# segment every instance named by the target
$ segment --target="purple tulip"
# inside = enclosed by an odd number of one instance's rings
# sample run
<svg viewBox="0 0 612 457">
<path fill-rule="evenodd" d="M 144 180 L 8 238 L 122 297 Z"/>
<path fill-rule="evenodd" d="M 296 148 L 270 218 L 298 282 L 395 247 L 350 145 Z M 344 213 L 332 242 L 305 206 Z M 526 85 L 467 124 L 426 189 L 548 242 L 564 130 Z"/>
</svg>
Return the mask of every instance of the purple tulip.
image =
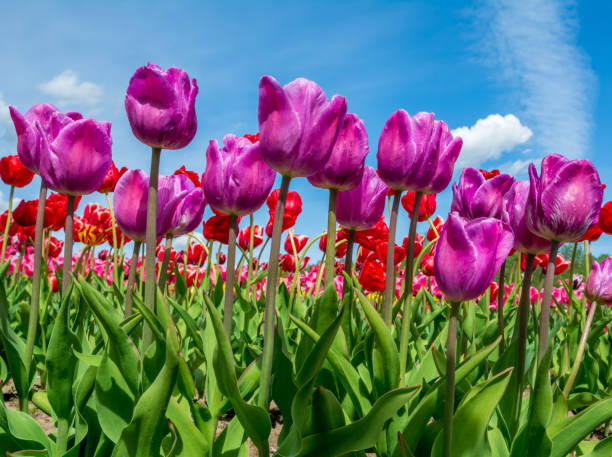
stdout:
<svg viewBox="0 0 612 457">
<path fill-rule="evenodd" d="M 333 148 L 330 158 L 321 170 L 308 177 L 308 181 L 314 186 L 328 189 L 349 190 L 355 187 L 360 183 L 363 174 L 365 158 L 369 151 L 368 136 L 363 121 L 354 114 L 350 113 L 344 117 L 343 125 Z"/>
<path fill-rule="evenodd" d="M 201 187 L 196 187 L 192 181 L 185 175 L 174 175 L 167 178 L 172 185 L 170 189 L 171 193 L 168 197 L 166 201 L 173 201 L 173 195 L 180 195 L 181 197 L 174 210 L 170 224 L 166 234 L 174 238 L 194 231 L 202 221 L 204 212 L 206 205 L 206 200 L 204 192 Z M 160 190 L 165 192 L 166 187 L 162 186 Z"/>
<path fill-rule="evenodd" d="M 474 299 L 484 293 L 497 273 L 501 265 L 506 259 L 513 246 L 514 237 L 510 228 L 500 220 L 492 218 L 480 218 L 469 220 L 461 217 L 456 212 L 451 212 L 441 231 L 440 238 L 436 246 L 434 257 L 434 268 L 436 281 L 440 289 L 446 296 L 449 301 L 456 302 Z"/>
<path fill-rule="evenodd" d="M 164 71 L 157 65 L 148 62 L 146 67 L 139 67 L 130 80 L 125 101 L 125 106 L 130 124 L 134 135 L 142 142 L 150 146 L 165 149 L 179 149 L 188 145 L 195 135 L 197 128 L 197 122 L 195 110 L 195 101 L 198 90 L 196 80 L 192 79 L 190 84 L 188 73 L 181 69 L 172 67 Z"/>
<path fill-rule="evenodd" d="M 376 224 L 380 219 L 383 213 L 385 206 L 385 198 L 389 189 L 383 182 L 372 167 L 365 166 L 361 181 L 358 186 L 350 190 L 338 192 L 337 203 L 337 210 L 336 214 L 338 223 L 345 228 L 352 230 L 362 230 L 370 228 Z"/>
<path fill-rule="evenodd" d="M 541 237 L 558 242 L 576 242 L 583 236 L 591 225 L 597 221 L 603 197 L 603 189 L 596 167 L 587 159 L 571 160 L 557 154 L 547 155 L 542 161 L 541 172 L 539 178 L 534 164 L 530 164 L 529 168 L 530 184 L 530 194 L 526 206 L 527 224 L 530 230 Z"/>
<path fill-rule="evenodd" d="M 283 87 L 271 76 L 263 76 L 260 81 L 258 114 L 260 134 L 261 154 L 270 167 L 287 177 L 307 177 L 318 171 L 327 163 L 346 114 L 346 99 L 336 94 L 328 101 L 326 95 L 316 83 L 300 77 Z"/>
<path fill-rule="evenodd" d="M 514 242 L 514 249 L 520 252 L 537 255 L 550 252 L 551 242 L 534 234 L 528 229 L 525 210 L 529 194 L 530 183 L 526 181 L 516 181 L 504 196 L 504 208 L 502 220 L 512 228 L 515 237 Z"/>
<path fill-rule="evenodd" d="M 513 184 L 514 180 L 510 175 L 505 174 L 501 174 L 488 180 L 484 178 L 480 171 L 474 168 L 468 167 L 463 169 L 460 179 L 458 184 L 454 184 L 452 188 L 453 192 L 453 200 L 451 206 L 451 211 L 455 211 L 461 216 L 470 219 L 474 219 L 480 217 L 490 217 L 498 219 L 502 219 L 503 211 L 503 197 Z"/>
<path fill-rule="evenodd" d="M 587 281 L 584 291 L 585 295 L 589 301 L 601 304 L 607 304 L 612 302 L 612 258 L 609 257 L 600 262 L 593 261 L 592 265 L 592 269 Z"/>
<path fill-rule="evenodd" d="M 146 233 L 146 224 L 149 178 L 148 174 L 141 170 L 129 170 L 117 182 L 113 199 L 116 220 L 120 229 L 131 238 L 137 241 L 144 241 Z M 177 207 L 193 189 L 185 182 L 190 180 L 183 175 L 175 175 L 169 176 L 159 175 L 157 208 L 156 235 L 159 239 L 170 231 Z"/>
<path fill-rule="evenodd" d="M 441 121 L 434 121 L 434 114 L 421 112 L 411 117 L 405 110 L 400 109 L 391 115 L 385 124 L 379 140 L 377 156 L 378 162 L 378 168 L 382 180 L 391 188 L 398 191 L 409 190 L 433 194 L 441 192 L 449 183 L 452 176 L 454 165 L 462 146 L 461 138 L 453 138 L 447 125 Z"/>
<path fill-rule="evenodd" d="M 75 196 L 88 194 L 97 191 L 111 166 L 112 160 L 112 139 L 110 134 L 111 126 L 110 122 L 100 122 L 92 119 L 68 120 L 51 143 L 41 124 L 37 123 L 38 128 L 42 142 L 41 154 L 39 159 L 40 175 L 48 187 L 63 194 Z"/>
<path fill-rule="evenodd" d="M 241 216 L 254 212 L 264 204 L 274 184 L 276 172 L 267 165 L 262 156 L 259 142 L 253 144 L 250 140 L 230 134 L 223 138 L 224 147 L 220 150 L 216 140 L 211 140 L 206 152 L 207 160 L 206 169 L 203 176 L 203 186 L 207 201 L 212 208 L 222 213 Z"/>
<path fill-rule="evenodd" d="M 82 115 L 75 112 L 62 113 L 54 106 L 50 104 L 38 104 L 33 106 L 23 115 L 15 108 L 11 106 L 9 109 L 16 131 L 18 141 L 17 148 L 20 159 L 29 170 L 35 173 L 39 173 L 40 167 L 40 159 L 44 146 L 43 137 L 51 144 L 60 133 L 63 128 L 74 121 L 82 119 Z M 36 125 L 40 123 L 41 131 Z"/>
</svg>

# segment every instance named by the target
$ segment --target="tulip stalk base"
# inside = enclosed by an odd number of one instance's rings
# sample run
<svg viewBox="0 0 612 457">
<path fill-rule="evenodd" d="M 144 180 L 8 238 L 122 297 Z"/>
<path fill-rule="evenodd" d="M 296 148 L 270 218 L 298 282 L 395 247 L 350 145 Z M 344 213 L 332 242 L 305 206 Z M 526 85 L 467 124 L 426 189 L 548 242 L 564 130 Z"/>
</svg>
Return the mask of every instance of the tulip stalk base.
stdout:
<svg viewBox="0 0 612 457">
<path fill-rule="evenodd" d="M 155 276 L 156 258 L 156 242 L 157 238 L 156 229 L 158 185 L 159 167 L 161 152 L 161 148 L 152 147 L 152 152 L 151 169 L 149 183 L 147 210 L 146 234 L 145 238 L 146 246 L 145 269 L 145 304 L 153 313 L 155 308 L 156 284 Z M 152 341 L 152 332 L 147 323 L 145 321 L 143 333 L 143 351 L 146 351 Z"/>
<path fill-rule="evenodd" d="M 400 386 L 404 385 L 407 359 L 408 355 L 408 336 L 412 311 L 412 293 L 414 274 L 414 247 L 418 217 L 422 196 L 422 192 L 416 192 L 411 218 L 408 243 L 407 248 L 408 249 L 405 268 L 404 281 L 404 288 L 406 296 L 402 317 L 402 321 L 400 343 Z M 389 244 L 387 249 L 389 250 Z"/>
<path fill-rule="evenodd" d="M 552 241 L 551 246 L 545 281 L 543 297 L 541 307 L 538 346 L 538 364 L 541 361 L 548 348 L 549 342 L 550 312 L 550 308 L 552 296 L 552 288 L 554 279 L 557 254 L 560 242 L 556 241 Z"/>
<path fill-rule="evenodd" d="M 75 203 L 75 196 L 68 196 L 67 205 L 67 212 L 65 224 L 64 261 L 63 259 L 62 282 L 62 296 L 65 295 L 69 286 L 71 281 L 72 271 L 73 234 L 74 209 Z"/>
<path fill-rule="evenodd" d="M 461 303 L 451 303 L 451 309 L 448 330 L 447 349 L 446 372 L 446 390 L 444 416 L 443 435 L 443 457 L 452 457 L 452 422 L 454 410 L 455 382 L 456 354 L 457 324 Z"/>
<path fill-rule="evenodd" d="M 233 305 L 234 297 L 235 266 L 236 248 L 237 222 L 237 215 L 231 214 L 229 222 L 228 253 L 227 259 L 226 282 L 224 308 L 223 323 L 226 335 L 230 338 L 232 326 Z"/>
<path fill-rule="evenodd" d="M 386 265 L 385 292 L 384 296 L 383 317 L 386 324 L 390 327 L 392 322 L 393 300 L 395 289 L 395 266 L 394 264 L 395 238 L 397 222 L 397 217 L 401 194 L 401 191 L 395 191 L 391 210 L 389 227 L 387 248 Z"/>
<path fill-rule="evenodd" d="M 133 288 L 135 280 L 136 275 L 137 263 L 139 255 L 141 245 L 141 241 L 135 241 L 130 266 L 128 277 L 128 281 L 126 295 L 125 318 L 129 317 L 132 313 L 132 300 Z"/>
<path fill-rule="evenodd" d="M 336 227 L 336 209 L 337 195 L 338 191 L 335 189 L 330 189 L 329 192 L 328 226 L 327 231 L 327 239 L 325 257 L 325 278 L 324 283 L 325 287 L 333 283 L 335 274 L 334 268 L 335 260 Z"/>
<path fill-rule="evenodd" d="M 38 322 L 40 303 L 40 293 L 43 241 L 43 233 L 44 215 L 47 191 L 47 186 L 43 181 L 40 190 L 35 230 L 34 251 L 34 262 L 32 284 L 32 290 L 28 329 L 25 352 L 25 371 L 30 377 L 30 372 L 33 360 L 32 360 Z M 21 405 L 23 411 L 27 411 L 27 398 L 26 396 L 25 409 L 23 409 L 24 405 Z"/>
<path fill-rule="evenodd" d="M 159 287 L 162 291 L 165 290 L 166 285 L 168 278 L 168 268 L 170 257 L 171 250 L 172 246 L 172 236 L 168 235 L 166 238 L 166 242 L 164 250 L 164 254 L 162 262 L 159 273 L 159 277 L 158 281 L 159 283 Z"/>
<path fill-rule="evenodd" d="M 291 178 L 287 176 L 283 176 L 278 200 L 275 211 L 275 216 L 272 235 L 272 241 L 268 266 L 268 276 L 266 286 L 266 302 L 264 314 L 264 342 L 262 358 L 262 365 L 258 401 L 259 406 L 266 408 L 268 404 L 274 346 L 274 335 L 276 311 L 275 305 L 278 274 L 280 243 L 285 206 L 288 191 Z"/>
</svg>

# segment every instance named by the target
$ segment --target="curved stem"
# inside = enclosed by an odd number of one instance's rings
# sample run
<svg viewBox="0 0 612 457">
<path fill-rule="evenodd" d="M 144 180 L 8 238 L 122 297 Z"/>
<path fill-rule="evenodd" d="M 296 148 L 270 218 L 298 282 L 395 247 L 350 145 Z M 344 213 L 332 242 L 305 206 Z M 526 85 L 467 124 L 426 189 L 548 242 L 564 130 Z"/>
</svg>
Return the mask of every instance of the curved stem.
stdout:
<svg viewBox="0 0 612 457">
<path fill-rule="evenodd" d="M 523 379 L 525 371 L 525 366 L 529 312 L 530 300 L 529 300 L 531 284 L 535 255 L 533 254 L 527 254 L 526 263 L 519 304 L 518 317 L 518 330 L 516 335 L 517 341 L 516 387 L 515 400 L 514 423 L 517 424 L 520 413 L 522 401 L 523 383 Z"/>
<path fill-rule="evenodd" d="M 452 421 L 454 410 L 456 350 L 457 326 L 458 316 L 461 304 L 452 302 L 449 322 L 447 344 L 446 379 L 446 390 L 444 416 L 443 435 L 443 457 L 452 457 Z"/>
<path fill-rule="evenodd" d="M 386 270 L 385 291 L 383 306 L 383 317 L 387 326 L 391 326 L 392 320 L 393 300 L 395 288 L 395 270 L 394 259 L 395 237 L 399 204 L 401 195 L 401 191 L 396 190 L 394 195 L 390 218 L 387 248 Z"/>
<path fill-rule="evenodd" d="M 325 276 L 324 283 L 326 287 L 333 283 L 335 274 L 334 270 L 335 256 L 336 232 L 336 204 L 338 191 L 335 189 L 329 189 L 329 196 L 328 218 L 327 239 L 326 247 L 325 270 Z"/>
<path fill-rule="evenodd" d="M 0 265 L 4 263 L 8 236 L 12 218 L 12 207 L 14 191 L 15 186 L 11 186 L 8 204 L 7 218 L 6 223 L 5 229 L 3 235 L 2 247 L 0 259 Z"/>
<path fill-rule="evenodd" d="M 161 148 L 152 147 L 152 156 L 149 183 L 147 210 L 146 238 L 145 239 L 146 245 L 145 268 L 145 304 L 153 313 L 155 309 L 156 285 L 155 279 L 157 227 L 156 221 L 157 215 L 157 201 L 158 187 L 159 165 L 161 152 Z M 152 342 L 152 332 L 148 324 L 144 321 L 143 338 L 143 354 Z"/>
<path fill-rule="evenodd" d="M 158 281 L 159 287 L 164 292 L 168 277 L 168 267 L 170 258 L 172 243 L 172 236 L 167 234 L 166 238 L 166 242 L 164 250 L 164 254 L 162 262 L 160 268 Z"/>
<path fill-rule="evenodd" d="M 538 363 L 539 363 L 548 349 L 549 341 L 550 311 L 550 308 L 552 296 L 552 289 L 555 272 L 556 259 L 558 248 L 560 243 L 552 240 L 544 287 L 544 292 L 541 305 L 540 322 L 538 345 Z"/>
<path fill-rule="evenodd" d="M 501 357 L 504 352 L 504 321 L 503 310 L 504 306 L 505 286 L 505 279 L 506 261 L 504 261 L 500 267 L 498 285 L 497 306 L 498 333 L 501 338 L 499 348 L 499 356 Z"/>
<path fill-rule="evenodd" d="M 414 247 L 418 217 L 422 196 L 422 192 L 416 192 L 411 219 L 407 249 L 408 249 L 405 267 L 404 282 L 404 291 L 405 298 L 404 307 L 402 315 L 402 321 L 400 343 L 400 385 L 404 385 L 406 367 L 408 352 L 408 339 L 412 309 L 412 292 L 414 273 Z"/>
<path fill-rule="evenodd" d="M 232 325 L 233 304 L 234 296 L 235 266 L 236 239 L 237 229 L 237 216 L 232 214 L 229 221 L 228 254 L 227 258 L 226 279 L 225 296 L 223 322 L 226 335 L 230 338 Z"/>
<path fill-rule="evenodd" d="M 63 262 L 62 279 L 62 296 L 65 295 L 71 281 L 72 271 L 73 232 L 74 208 L 75 196 L 68 196 L 67 207 L 67 212 L 65 226 L 64 258 Z"/>
<path fill-rule="evenodd" d="M 132 313 L 132 302 L 133 286 L 135 281 L 138 258 L 141 245 L 141 241 L 134 241 L 133 253 L 132 255 L 128 277 L 128 284 L 127 286 L 126 297 L 125 318 L 129 317 Z"/>
<path fill-rule="evenodd" d="M 33 361 L 33 351 L 35 342 L 38 323 L 40 300 L 40 292 L 42 260 L 44 214 L 47 190 L 47 187 L 43 180 L 41 183 L 38 205 L 35 231 L 34 248 L 34 263 L 32 283 L 32 290 L 28 328 L 28 332 L 26 340 L 25 357 L 25 371 L 29 377 Z M 27 393 L 26 396 L 26 409 L 27 407 Z"/>
<path fill-rule="evenodd" d="M 584 352 L 588 336 L 593 320 L 597 305 L 594 301 L 591 305 L 579 344 L 578 350 L 572 368 L 570 375 L 563 391 L 563 396 L 567 399 L 578 373 Z"/>
<path fill-rule="evenodd" d="M 272 241 L 268 266 L 268 274 L 266 286 L 266 302 L 264 316 L 264 341 L 262 359 L 262 365 L 258 401 L 258 405 L 265 408 L 268 404 L 274 346 L 274 334 L 276 311 L 275 307 L 279 259 L 280 243 L 285 206 L 288 191 L 291 178 L 287 176 L 283 176 L 278 200 L 276 205 L 274 222 L 272 236 Z"/>
</svg>

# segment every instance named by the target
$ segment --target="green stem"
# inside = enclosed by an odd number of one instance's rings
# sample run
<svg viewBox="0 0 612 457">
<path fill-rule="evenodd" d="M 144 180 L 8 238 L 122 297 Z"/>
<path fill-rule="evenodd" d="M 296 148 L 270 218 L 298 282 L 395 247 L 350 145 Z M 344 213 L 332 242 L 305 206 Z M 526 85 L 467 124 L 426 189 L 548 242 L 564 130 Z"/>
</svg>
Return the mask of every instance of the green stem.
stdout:
<svg viewBox="0 0 612 457">
<path fill-rule="evenodd" d="M 343 295 L 345 299 L 346 312 L 344 318 L 347 323 L 347 339 L 349 344 L 349 348 L 352 348 L 353 340 L 353 331 L 352 327 L 353 315 L 353 302 L 352 297 L 346 297 L 348 289 L 348 283 L 345 276 L 343 286 Z M 345 265 L 344 270 L 350 279 L 352 276 L 352 266 L 353 250 L 356 232 L 353 228 L 348 233 L 347 249 L 345 259 Z"/>
<path fill-rule="evenodd" d="M 404 283 L 405 299 L 402 317 L 402 321 L 400 343 L 400 385 L 404 384 L 407 359 L 408 355 L 408 347 L 410 323 L 412 310 L 412 292 L 414 273 L 414 247 L 419 210 L 422 197 L 422 192 L 416 192 L 411 219 L 407 249 L 408 249 L 405 267 Z"/>
<path fill-rule="evenodd" d="M 572 303 L 573 295 L 573 276 L 574 272 L 575 260 L 577 249 L 578 242 L 575 242 L 573 248 L 572 255 L 569 272 L 569 280 L 568 284 L 569 288 L 569 299 L 568 322 L 571 324 L 572 321 L 574 308 Z"/>
<path fill-rule="evenodd" d="M 168 267 L 170 258 L 172 243 L 172 236 L 167 234 L 166 238 L 166 242 L 164 250 L 164 254 L 162 262 L 159 273 L 158 283 L 161 290 L 164 291 L 165 289 L 168 277 Z"/>
<path fill-rule="evenodd" d="M 224 309 L 223 322 L 226 335 L 230 338 L 232 326 L 233 305 L 234 295 L 235 267 L 236 240 L 237 230 L 237 215 L 230 215 L 229 227 L 228 248 L 225 295 Z"/>
<path fill-rule="evenodd" d="M 448 329 L 447 348 L 446 379 L 446 390 L 444 416 L 443 435 L 443 457 L 452 457 L 452 421 L 454 410 L 456 350 L 457 326 L 458 315 L 460 310 L 460 303 L 452 302 Z"/>
<path fill-rule="evenodd" d="M 58 419 L 57 436 L 55 450 L 55 455 L 59 457 L 64 455 L 67 449 L 69 429 L 69 422 L 65 419 Z"/>
<path fill-rule="evenodd" d="M 499 355 L 500 359 L 504 352 L 504 348 L 505 344 L 504 339 L 504 318 L 503 314 L 505 290 L 505 279 L 506 261 L 504 261 L 501 266 L 499 273 L 498 287 L 497 302 L 497 311 L 498 329 L 498 333 L 500 337 L 499 351 Z"/>
<path fill-rule="evenodd" d="M 254 218 L 253 213 L 249 213 L 250 221 L 249 244 L 248 271 L 248 275 L 247 279 L 249 285 L 250 284 L 253 276 L 253 260 L 254 230 Z M 253 288 L 252 286 L 249 286 L 249 295 Z"/>
<path fill-rule="evenodd" d="M 572 388 L 578 373 L 584 352 L 586 343 L 598 302 L 592 302 L 583 331 L 576 356 L 572 368 L 570 375 L 563 391 L 563 396 L 567 399 Z"/>
<path fill-rule="evenodd" d="M 113 251 L 113 279 L 117 284 L 118 280 L 118 271 L 117 266 L 118 260 L 117 256 L 118 250 L 117 238 L 116 227 L 116 222 L 113 205 L 108 192 L 105 193 L 110 213 L 111 219 L 112 229 Z"/>
<path fill-rule="evenodd" d="M 42 265 L 43 231 L 44 215 L 47 190 L 46 184 L 42 180 L 40 191 L 37 212 L 34 246 L 34 262 L 32 284 L 32 290 L 28 329 L 25 352 L 25 371 L 31 379 L 31 372 L 33 361 L 33 353 L 39 317 L 41 273 Z M 27 408 L 27 394 L 25 394 L 26 400 L 26 410 Z"/>
<path fill-rule="evenodd" d="M 266 286 L 266 301 L 264 319 L 264 340 L 260 383 L 258 401 L 258 405 L 262 407 L 267 407 L 269 394 L 274 346 L 274 338 L 276 310 L 275 307 L 279 259 L 280 243 L 285 206 L 288 191 L 291 178 L 287 176 L 283 176 L 279 196 L 276 207 L 272 236 L 272 241 L 268 266 L 268 274 Z"/>
<path fill-rule="evenodd" d="M 73 234 L 74 206 L 75 200 L 74 196 L 69 195 L 67 202 L 67 212 L 65 224 L 64 256 L 62 274 L 62 295 L 63 297 L 66 293 L 71 281 L 72 271 Z"/>
<path fill-rule="evenodd" d="M 535 254 L 527 254 L 526 263 L 519 304 L 518 316 L 517 347 L 516 384 L 514 423 L 518 425 L 518 421 L 520 414 L 523 394 L 523 379 L 525 371 L 525 367 L 529 314 L 531 281 L 533 270 Z"/>
<path fill-rule="evenodd" d="M 541 304 L 540 323 L 538 345 L 538 363 L 541 361 L 548 348 L 549 342 L 550 310 L 552 295 L 552 289 L 555 272 L 556 260 L 558 248 L 560 243 L 557 241 L 552 241 L 551 246 L 545 281 L 543 298 Z"/>
<path fill-rule="evenodd" d="M 320 262 L 319 263 L 319 270 L 318 270 L 315 284 L 315 288 L 313 292 L 313 297 L 317 298 L 319 295 L 319 293 L 322 281 L 323 276 L 324 264 L 326 256 L 326 254 L 324 253 Z"/>
<path fill-rule="evenodd" d="M 7 240 L 12 219 L 12 208 L 13 198 L 15 186 L 11 186 L 8 204 L 7 220 L 3 236 L 2 247 L 0 259 L 0 265 L 4 264 L 7 242 Z"/>
<path fill-rule="evenodd" d="M 134 241 L 133 253 L 132 255 L 128 277 L 128 282 L 126 295 L 125 318 L 129 317 L 132 313 L 132 298 L 134 282 L 135 282 L 137 265 L 141 243 L 141 241 Z"/>
<path fill-rule="evenodd" d="M 337 195 L 338 191 L 335 189 L 329 189 L 329 196 L 328 219 L 325 266 L 325 276 L 324 283 L 326 288 L 333 283 L 335 274 L 334 268 L 335 258 L 336 230 L 336 209 Z"/>
<path fill-rule="evenodd" d="M 392 322 L 393 299 L 395 290 L 395 270 L 394 259 L 395 237 L 399 204 L 401 195 L 401 191 L 396 190 L 394 195 L 390 218 L 387 247 L 386 270 L 385 292 L 383 306 L 383 317 L 386 324 L 390 327 Z"/>
<path fill-rule="evenodd" d="M 152 146 L 152 156 L 149 183 L 147 210 L 146 237 L 145 238 L 146 245 L 145 266 L 145 304 L 153 313 L 155 309 L 156 285 L 155 275 L 156 257 L 156 241 L 157 239 L 156 228 L 158 186 L 159 168 L 161 149 Z M 143 340 L 143 354 L 152 342 L 152 332 L 148 324 L 144 321 Z"/>
</svg>

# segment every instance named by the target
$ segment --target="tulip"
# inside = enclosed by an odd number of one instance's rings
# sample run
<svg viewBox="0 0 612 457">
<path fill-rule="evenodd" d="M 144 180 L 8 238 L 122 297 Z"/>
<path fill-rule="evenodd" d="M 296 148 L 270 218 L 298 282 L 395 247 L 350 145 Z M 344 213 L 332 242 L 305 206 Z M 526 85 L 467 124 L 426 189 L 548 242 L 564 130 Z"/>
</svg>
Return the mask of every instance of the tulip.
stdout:
<svg viewBox="0 0 612 457">
<path fill-rule="evenodd" d="M 500 170 L 498 169 L 494 169 L 490 171 L 485 170 L 483 169 L 479 169 L 479 171 L 485 179 L 485 180 L 489 180 L 495 177 L 500 175 Z"/>
<path fill-rule="evenodd" d="M 445 221 L 438 215 L 434 220 L 430 222 L 430 227 L 426 234 L 426 238 L 428 241 L 432 241 L 439 237 L 442 229 L 445 223 Z"/>
<path fill-rule="evenodd" d="M 97 246 L 107 241 L 107 230 L 111 228 L 111 223 L 110 210 L 99 205 L 95 204 L 88 204 L 84 210 L 83 217 L 76 217 L 74 220 L 74 238 L 78 241 L 88 246 Z"/>
<path fill-rule="evenodd" d="M 334 264 L 337 195 L 338 191 L 354 189 L 361 181 L 364 169 L 365 157 L 369 151 L 368 136 L 362 121 L 355 115 L 349 112 L 344 119 L 343 124 L 328 161 L 319 171 L 308 177 L 309 182 L 316 187 L 329 189 L 328 227 L 327 232 L 331 235 L 327 242 L 325 261 L 325 284 L 330 284 L 333 280 L 334 274 L 333 270 Z"/>
<path fill-rule="evenodd" d="M 302 211 L 302 201 L 300 195 L 294 191 L 288 191 L 286 200 L 285 209 L 283 216 L 283 221 L 281 231 L 287 230 L 295 225 L 298 216 Z M 279 197 L 280 189 L 274 189 L 268 197 L 266 201 L 269 211 L 270 218 L 265 229 L 266 234 L 270 239 L 272 236 L 272 230 L 274 222 L 276 207 Z"/>
<path fill-rule="evenodd" d="M 47 258 L 57 258 L 61 254 L 64 242 L 54 237 L 51 237 L 45 240 L 45 249 L 47 253 Z"/>
<path fill-rule="evenodd" d="M 208 240 L 217 241 L 223 244 L 228 244 L 229 240 L 230 218 L 226 215 L 216 214 L 204 222 L 203 229 L 204 237 Z"/>
<path fill-rule="evenodd" d="M 337 219 L 339 224 L 346 229 L 358 231 L 372 228 L 380 219 L 384 210 L 387 187 L 378 176 L 373 168 L 366 166 L 363 175 L 362 179 L 358 186 L 351 190 L 339 192 L 337 204 Z"/>
<path fill-rule="evenodd" d="M 386 280 L 385 275 L 385 266 L 377 260 L 376 255 L 372 253 L 366 259 L 361 269 L 361 272 L 359 277 L 359 281 L 362 287 L 366 290 L 372 292 L 385 290 L 385 284 Z"/>
<path fill-rule="evenodd" d="M 605 203 L 602 207 L 600 211 L 598 224 L 604 233 L 608 234 L 612 234 L 612 201 L 610 201 Z"/>
<path fill-rule="evenodd" d="M 256 134 L 244 134 L 243 137 L 247 139 L 252 143 L 256 143 L 260 141 L 260 134 L 259 132 Z"/>
<path fill-rule="evenodd" d="M 418 257 L 423 248 L 425 238 L 421 235 L 417 233 L 416 235 L 414 244 L 413 249 L 413 254 L 414 258 Z M 408 244 L 409 238 L 407 235 L 403 240 L 403 241 L 402 245 L 405 251 L 408 252 Z"/>
<path fill-rule="evenodd" d="M 23 164 L 18 155 L 10 155 L 0 159 L 0 177 L 4 183 L 12 187 L 16 187 L 20 188 L 25 186 L 31 182 L 35 174 L 32 172 Z"/>
<path fill-rule="evenodd" d="M 603 233 L 603 231 L 598 222 L 597 222 L 592 225 L 591 226 L 579 241 L 581 242 L 583 241 L 587 241 L 592 242 L 596 241 L 600 238 Z"/>
<path fill-rule="evenodd" d="M 193 171 L 189 170 L 186 169 L 185 165 L 183 165 L 173 173 L 175 174 L 173 175 L 179 175 L 181 174 L 187 176 L 193 183 L 196 187 L 202 187 L 202 182 L 201 182 L 197 173 Z"/>
<path fill-rule="evenodd" d="M 189 243 L 187 250 L 187 259 L 189 264 L 194 265 L 200 266 L 206 261 L 208 254 L 206 247 L 200 243 Z"/>
<path fill-rule="evenodd" d="M 114 192 L 117 183 L 120 178 L 128 171 L 127 167 L 121 167 L 121 169 L 118 169 L 113 161 L 111 161 L 111 166 L 99 187 L 97 191 L 101 193 L 106 194 L 110 192 Z"/>
<path fill-rule="evenodd" d="M 345 257 L 346 253 L 347 253 L 348 243 L 343 241 L 348 241 L 349 235 L 349 231 L 343 230 L 337 232 L 335 243 L 335 257 L 340 258 Z M 319 241 L 319 249 L 324 252 L 326 252 L 327 240 L 327 234 L 324 234 Z"/>
<path fill-rule="evenodd" d="M 364 248 L 372 251 L 375 250 L 376 246 L 379 242 L 387 240 L 388 236 L 389 229 L 384 220 L 384 217 L 381 217 L 375 225 L 368 229 L 361 230 L 357 231 L 355 237 L 356 241 Z"/>
<path fill-rule="evenodd" d="M 250 243 L 251 233 L 251 227 L 247 226 L 242 229 L 239 234 L 238 241 L 239 246 L 245 251 L 247 251 L 251 245 Z M 254 224 L 253 229 L 253 242 L 252 247 L 255 248 L 259 246 L 263 243 L 263 227 Z"/>
<path fill-rule="evenodd" d="M 294 250 L 295 246 L 295 252 L 300 253 L 306 245 L 308 241 L 309 237 L 305 235 L 301 235 L 293 234 L 292 235 L 291 230 L 285 240 L 284 247 L 285 251 L 293 256 Z"/>
<path fill-rule="evenodd" d="M 500 220 L 492 218 L 480 218 L 468 220 L 452 212 L 443 228 L 436 246 L 434 257 L 434 266 L 436 282 L 451 304 L 451 311 L 448 331 L 445 410 L 443 431 L 444 455 L 451 456 L 452 419 L 454 407 L 454 390 L 457 320 L 461 302 L 465 300 L 470 300 L 482 295 L 492 281 L 513 246 L 514 237 L 510 228 Z M 457 268 L 458 259 L 461 263 L 461 268 Z"/>
<path fill-rule="evenodd" d="M 388 246 L 387 242 L 382 242 L 377 244 L 375 251 L 376 255 L 380 262 L 386 265 L 388 251 L 387 253 Z M 393 250 L 392 257 L 393 265 L 396 266 L 403 261 L 406 256 L 406 250 L 401 246 L 395 245 Z"/>
<path fill-rule="evenodd" d="M 436 194 L 422 194 L 418 212 L 418 222 L 422 222 L 430 218 L 435 213 L 436 207 Z M 409 214 L 413 213 L 416 196 L 415 192 L 411 191 L 408 191 L 402 196 L 401 201 L 402 206 Z"/>
<path fill-rule="evenodd" d="M 498 219 L 502 218 L 504 206 L 503 203 L 503 198 L 514 182 L 514 178 L 506 174 L 500 174 L 488 180 L 475 168 L 468 167 L 463 169 L 460 179 L 458 184 L 453 184 L 453 200 L 451 206 L 451 211 L 455 211 L 461 216 L 470 219 L 474 219 L 480 217 L 492 217 Z"/>
<path fill-rule="evenodd" d="M 612 302 L 612 258 L 608 257 L 600 262 L 593 261 L 591 271 L 584 290 L 585 297 L 591 302 L 589 311 L 579 344 L 576 357 L 569 377 L 563 391 L 564 398 L 568 397 L 579 370 L 582 360 L 588 336 L 594 317 L 597 305 L 605 305 Z"/>
</svg>

